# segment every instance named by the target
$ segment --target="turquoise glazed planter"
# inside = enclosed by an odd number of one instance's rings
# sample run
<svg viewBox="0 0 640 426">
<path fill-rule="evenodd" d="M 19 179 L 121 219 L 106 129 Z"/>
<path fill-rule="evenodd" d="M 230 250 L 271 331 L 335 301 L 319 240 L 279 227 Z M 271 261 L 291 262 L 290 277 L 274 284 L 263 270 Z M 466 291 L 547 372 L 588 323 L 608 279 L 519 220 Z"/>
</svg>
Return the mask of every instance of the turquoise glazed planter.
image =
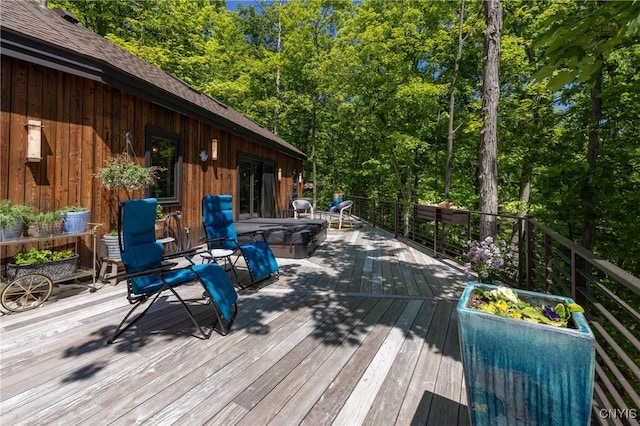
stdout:
<svg viewBox="0 0 640 426">
<path fill-rule="evenodd" d="M 457 306 L 460 346 L 466 384 L 469 411 L 472 425 L 539 425 L 589 425 L 593 391 L 595 352 L 595 339 L 582 313 L 573 313 L 572 318 L 576 328 L 563 328 L 529 322 L 525 320 L 505 318 L 467 307 L 473 288 L 477 287 L 487 290 L 498 288 L 492 285 L 469 282 Z M 574 303 L 571 299 L 547 294 L 516 290 L 522 300 L 535 305 L 545 304 L 554 305 L 560 302 Z"/>
</svg>

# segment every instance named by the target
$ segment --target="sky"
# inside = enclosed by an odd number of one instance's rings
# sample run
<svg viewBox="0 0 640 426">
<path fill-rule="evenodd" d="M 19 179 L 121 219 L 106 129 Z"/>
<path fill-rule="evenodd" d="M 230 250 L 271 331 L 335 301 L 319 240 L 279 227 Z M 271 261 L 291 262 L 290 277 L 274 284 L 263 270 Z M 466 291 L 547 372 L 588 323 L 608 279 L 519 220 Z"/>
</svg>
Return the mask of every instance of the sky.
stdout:
<svg viewBox="0 0 640 426">
<path fill-rule="evenodd" d="M 258 0 L 226 0 L 226 6 L 228 10 L 236 10 L 238 6 L 238 5 L 242 4 L 245 8 L 251 5 L 255 6 L 258 4 Z"/>
</svg>

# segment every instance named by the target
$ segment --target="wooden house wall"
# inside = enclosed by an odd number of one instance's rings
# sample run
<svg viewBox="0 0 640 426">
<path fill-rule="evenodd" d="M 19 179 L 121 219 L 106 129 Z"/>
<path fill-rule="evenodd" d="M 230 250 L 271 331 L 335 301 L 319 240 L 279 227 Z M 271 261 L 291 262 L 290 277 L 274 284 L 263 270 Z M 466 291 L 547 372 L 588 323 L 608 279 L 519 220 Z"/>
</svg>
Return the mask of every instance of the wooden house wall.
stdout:
<svg viewBox="0 0 640 426">
<path fill-rule="evenodd" d="M 276 209 L 278 213 L 287 208 L 292 195 L 292 170 L 302 170 L 302 161 L 246 139 L 97 82 L 4 56 L 1 62 L 1 95 L 0 199 L 9 199 L 14 203 L 29 203 L 41 211 L 51 211 L 71 204 L 91 207 L 91 222 L 102 223 L 101 233 L 109 231 L 115 224 L 118 199 L 125 199 L 124 193 L 117 195 L 101 187 L 94 175 L 110 155 L 124 152 L 125 146 L 125 132 L 130 130 L 137 160 L 143 164 L 145 151 L 145 127 L 150 126 L 179 135 L 183 143 L 183 172 L 182 205 L 171 208 L 182 212 L 183 226 L 190 227 L 196 235 L 201 235 L 201 200 L 204 194 L 231 194 L 237 199 L 237 178 L 236 165 L 239 154 L 247 154 L 273 162 L 276 168 L 282 168 L 282 181 L 276 183 Z M 29 119 L 42 120 L 42 162 L 26 162 L 27 129 L 26 124 Z M 202 148 L 210 148 L 210 141 L 214 138 L 218 140 L 218 160 L 202 163 L 197 156 Z M 12 255 L 12 249 L 3 248 L 2 258 Z M 134 197 L 143 197 L 143 190 L 134 192 Z"/>
</svg>

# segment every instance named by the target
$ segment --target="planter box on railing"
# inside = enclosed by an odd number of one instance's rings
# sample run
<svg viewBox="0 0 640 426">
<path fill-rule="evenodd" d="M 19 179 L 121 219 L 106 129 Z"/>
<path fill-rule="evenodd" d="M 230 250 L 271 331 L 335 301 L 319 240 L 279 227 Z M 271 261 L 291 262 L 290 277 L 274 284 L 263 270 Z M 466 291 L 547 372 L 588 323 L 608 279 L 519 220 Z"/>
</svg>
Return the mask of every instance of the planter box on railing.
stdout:
<svg viewBox="0 0 640 426">
<path fill-rule="evenodd" d="M 10 280 L 13 280 L 19 277 L 30 274 L 42 274 L 54 281 L 69 277 L 77 271 L 79 254 L 76 254 L 69 258 L 47 262 L 27 264 L 15 264 L 11 263 L 7 264 L 7 275 Z"/>
<path fill-rule="evenodd" d="M 433 206 L 421 205 L 416 204 L 414 207 L 414 214 L 415 218 L 419 219 L 435 221 L 437 217 L 437 207 Z"/>
<path fill-rule="evenodd" d="M 468 224 L 469 220 L 469 211 L 458 209 L 438 208 L 438 221 L 448 224 L 457 224 L 464 225 Z"/>
<path fill-rule="evenodd" d="M 414 205 L 414 215 L 416 219 L 420 219 L 440 222 L 448 224 L 455 224 L 466 225 L 469 223 L 470 213 L 468 210 L 445 208 L 436 206 L 424 205 Z"/>
</svg>

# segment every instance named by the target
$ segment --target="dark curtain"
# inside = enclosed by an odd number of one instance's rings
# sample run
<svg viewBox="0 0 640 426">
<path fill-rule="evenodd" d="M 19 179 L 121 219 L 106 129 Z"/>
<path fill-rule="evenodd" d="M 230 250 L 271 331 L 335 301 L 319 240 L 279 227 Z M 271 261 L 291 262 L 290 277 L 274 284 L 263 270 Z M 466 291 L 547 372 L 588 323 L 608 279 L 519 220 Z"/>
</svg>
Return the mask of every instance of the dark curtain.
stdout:
<svg viewBox="0 0 640 426">
<path fill-rule="evenodd" d="M 261 217 L 270 218 L 276 217 L 275 194 L 276 189 L 274 172 L 275 172 L 274 166 L 265 164 L 262 181 L 261 196 L 262 203 L 261 204 Z"/>
</svg>

